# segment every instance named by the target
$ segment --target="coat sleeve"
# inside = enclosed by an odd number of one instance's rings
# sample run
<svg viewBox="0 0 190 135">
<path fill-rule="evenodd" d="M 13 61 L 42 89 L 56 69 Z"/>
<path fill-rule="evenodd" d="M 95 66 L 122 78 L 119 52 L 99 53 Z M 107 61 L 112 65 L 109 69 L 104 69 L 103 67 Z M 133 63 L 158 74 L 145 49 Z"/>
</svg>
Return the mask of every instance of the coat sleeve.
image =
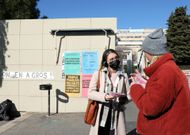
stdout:
<svg viewBox="0 0 190 135">
<path fill-rule="evenodd" d="M 96 71 L 93 75 L 90 82 L 88 92 L 88 98 L 94 100 L 102 102 L 106 102 L 105 99 L 105 95 L 107 94 L 99 91 L 97 91 L 98 77 L 98 71 Z M 101 78 L 102 78 L 101 75 L 102 77 L 102 72 L 100 71 L 100 87 L 101 89 L 101 86 L 102 82 L 101 81 L 103 81 Z"/>
<path fill-rule="evenodd" d="M 156 116 L 168 110 L 169 108 L 172 104 L 175 98 L 175 86 L 174 82 L 175 76 L 174 72 L 168 68 L 167 69 L 165 68 L 166 69 L 162 69 L 153 77 L 155 78 L 150 78 L 147 83 L 147 85 L 144 90 L 144 88 L 138 84 L 132 85 L 131 88 L 131 92 L 130 92 L 132 99 L 140 110 L 141 111 L 142 111 L 144 115 L 149 116 Z"/>
</svg>

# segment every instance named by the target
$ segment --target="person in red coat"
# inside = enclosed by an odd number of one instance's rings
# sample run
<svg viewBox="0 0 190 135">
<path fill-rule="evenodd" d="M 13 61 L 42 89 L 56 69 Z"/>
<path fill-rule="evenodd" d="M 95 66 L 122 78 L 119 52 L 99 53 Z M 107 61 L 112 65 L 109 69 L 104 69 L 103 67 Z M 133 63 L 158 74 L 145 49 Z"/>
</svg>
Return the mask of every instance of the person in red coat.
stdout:
<svg viewBox="0 0 190 135">
<path fill-rule="evenodd" d="M 147 36 L 143 42 L 142 47 L 142 52 L 144 53 L 145 57 L 149 62 L 149 66 L 144 69 L 145 74 L 150 78 L 147 81 L 138 73 L 133 74 L 132 78 L 132 82 L 130 86 L 130 94 L 133 101 L 136 105 L 139 110 L 138 118 L 137 123 L 137 133 L 141 135 L 190 135 L 190 92 L 187 79 L 183 72 L 179 68 L 175 63 L 173 55 L 167 51 L 166 47 L 167 43 L 165 35 L 162 29 L 158 29 L 152 33 Z"/>
</svg>

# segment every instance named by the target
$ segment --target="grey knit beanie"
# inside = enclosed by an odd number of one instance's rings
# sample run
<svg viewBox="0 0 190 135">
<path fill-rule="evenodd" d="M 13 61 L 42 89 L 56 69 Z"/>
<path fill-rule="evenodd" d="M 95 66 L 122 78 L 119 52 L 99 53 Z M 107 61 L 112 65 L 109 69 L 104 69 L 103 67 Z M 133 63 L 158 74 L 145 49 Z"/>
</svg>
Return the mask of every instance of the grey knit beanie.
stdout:
<svg viewBox="0 0 190 135">
<path fill-rule="evenodd" d="M 161 29 L 158 29 L 153 32 L 147 36 L 143 42 L 142 46 L 142 50 L 150 54 L 155 55 L 159 55 L 164 54 L 168 52 L 166 48 L 167 46 L 167 42 L 165 34 L 164 35 L 163 29 L 159 28 Z"/>
</svg>

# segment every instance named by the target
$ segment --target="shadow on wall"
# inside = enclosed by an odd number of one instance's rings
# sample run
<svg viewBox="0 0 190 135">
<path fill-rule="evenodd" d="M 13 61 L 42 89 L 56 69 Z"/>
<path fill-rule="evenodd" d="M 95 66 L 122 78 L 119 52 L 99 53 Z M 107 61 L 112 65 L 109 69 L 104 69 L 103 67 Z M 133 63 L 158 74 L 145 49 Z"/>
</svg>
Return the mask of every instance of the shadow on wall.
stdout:
<svg viewBox="0 0 190 135">
<path fill-rule="evenodd" d="M 6 31 L 7 25 L 5 21 L 0 21 L 0 87 L 2 87 L 3 77 L 3 71 L 7 68 L 5 62 L 5 54 L 7 50 L 7 46 L 9 43 L 7 39 L 7 35 Z"/>
<path fill-rule="evenodd" d="M 58 89 L 56 89 L 56 113 L 58 113 L 59 107 L 59 102 L 66 103 L 70 102 L 69 101 L 69 96 L 65 93 Z"/>
</svg>

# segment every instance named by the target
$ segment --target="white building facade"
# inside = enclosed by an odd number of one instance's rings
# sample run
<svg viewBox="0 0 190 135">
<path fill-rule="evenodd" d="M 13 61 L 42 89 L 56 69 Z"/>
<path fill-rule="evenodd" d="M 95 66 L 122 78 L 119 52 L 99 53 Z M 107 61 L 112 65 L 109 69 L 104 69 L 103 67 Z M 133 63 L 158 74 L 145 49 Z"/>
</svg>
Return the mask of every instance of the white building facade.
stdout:
<svg viewBox="0 0 190 135">
<path fill-rule="evenodd" d="M 147 35 L 154 31 L 156 29 L 119 29 L 117 32 L 117 41 L 116 50 L 122 50 L 124 56 L 129 56 L 125 58 L 124 59 L 123 63 L 125 68 L 125 65 L 127 65 L 127 71 L 129 75 L 132 71 L 132 69 L 135 65 L 136 68 L 138 65 L 138 61 L 139 63 L 140 57 L 141 57 L 141 61 L 140 66 L 142 69 L 145 65 L 145 60 L 143 55 L 142 58 L 141 56 L 141 52 L 139 52 L 139 51 L 143 41 Z"/>
</svg>

